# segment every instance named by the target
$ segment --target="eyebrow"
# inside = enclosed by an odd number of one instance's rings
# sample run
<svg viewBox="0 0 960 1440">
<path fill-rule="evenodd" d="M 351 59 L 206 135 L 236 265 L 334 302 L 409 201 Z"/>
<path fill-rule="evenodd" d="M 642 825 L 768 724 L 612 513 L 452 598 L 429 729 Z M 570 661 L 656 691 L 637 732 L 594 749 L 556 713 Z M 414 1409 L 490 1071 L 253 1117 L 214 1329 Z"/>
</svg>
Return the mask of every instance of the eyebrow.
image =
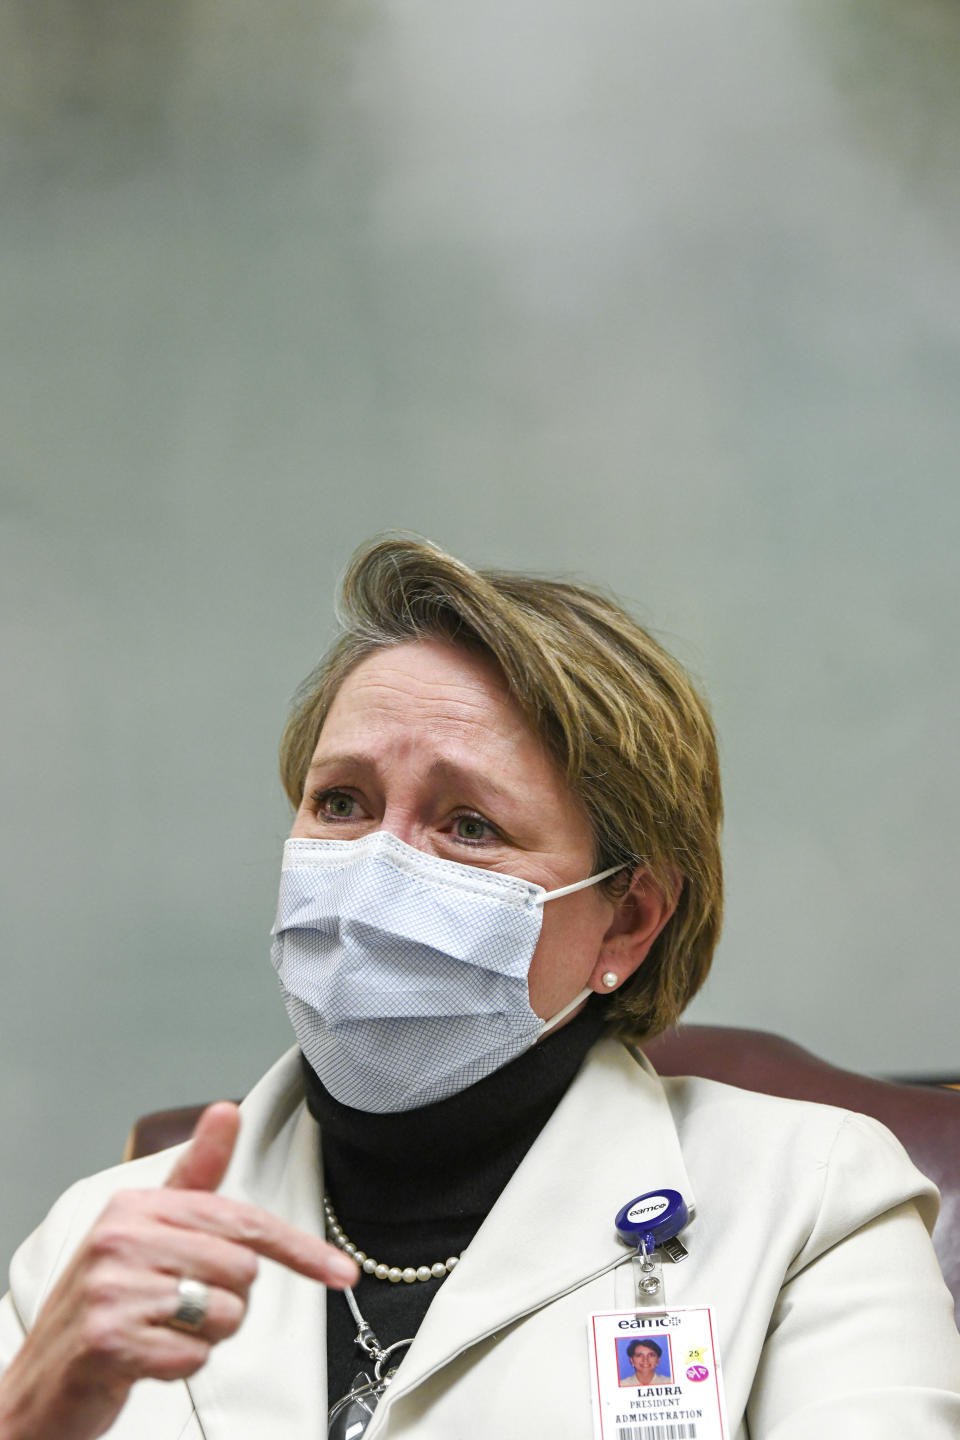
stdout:
<svg viewBox="0 0 960 1440">
<path fill-rule="evenodd" d="M 371 756 L 360 753 L 342 753 L 322 757 L 318 760 L 314 758 L 308 768 L 308 775 L 332 765 L 339 766 L 351 766 L 375 768 L 375 762 Z"/>
<path fill-rule="evenodd" d="M 481 788 L 497 799 L 506 802 L 513 798 L 513 791 L 502 785 L 484 772 L 438 756 L 430 765 L 427 772 L 428 777 Z M 352 767 L 377 771 L 377 762 L 372 755 L 361 752 L 344 752 L 321 757 L 312 762 L 308 770 L 308 776 L 331 767 Z"/>
</svg>

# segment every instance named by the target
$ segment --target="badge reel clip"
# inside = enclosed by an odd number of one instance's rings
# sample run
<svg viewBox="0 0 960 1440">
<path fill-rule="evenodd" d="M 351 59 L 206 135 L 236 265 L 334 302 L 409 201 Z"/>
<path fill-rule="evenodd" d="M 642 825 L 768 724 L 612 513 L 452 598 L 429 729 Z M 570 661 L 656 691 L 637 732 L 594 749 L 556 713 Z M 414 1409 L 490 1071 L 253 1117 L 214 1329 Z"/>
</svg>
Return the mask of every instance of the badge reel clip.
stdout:
<svg viewBox="0 0 960 1440">
<path fill-rule="evenodd" d="M 690 1219 L 687 1205 L 679 1191 L 664 1189 L 646 1193 L 628 1202 L 616 1215 L 615 1226 L 619 1238 L 637 1252 L 632 1261 L 637 1305 L 646 1309 L 666 1310 L 666 1290 L 663 1273 L 664 1255 L 676 1263 L 686 1258 L 688 1252 L 678 1236 Z"/>
</svg>

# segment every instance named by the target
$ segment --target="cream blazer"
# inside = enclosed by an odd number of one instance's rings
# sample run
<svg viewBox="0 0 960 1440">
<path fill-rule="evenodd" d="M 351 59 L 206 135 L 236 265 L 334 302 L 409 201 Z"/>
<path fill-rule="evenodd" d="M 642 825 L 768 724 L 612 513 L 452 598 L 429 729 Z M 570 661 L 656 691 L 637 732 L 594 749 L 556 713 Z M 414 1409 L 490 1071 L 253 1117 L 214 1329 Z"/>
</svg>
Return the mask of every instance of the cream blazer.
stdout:
<svg viewBox="0 0 960 1440">
<path fill-rule="evenodd" d="M 668 1304 L 714 1306 L 728 1402 L 729 1440 L 955 1440 L 960 1434 L 960 1345 L 950 1301 L 926 1232 L 936 1215 L 936 1193 L 885 1129 L 871 1119 L 826 1107 L 765 1097 L 697 1078 L 659 1078 L 642 1056 L 607 1038 L 597 1046 L 449 1278 L 443 1283 L 366 1434 L 370 1440 L 585 1440 L 592 1436 L 586 1316 L 632 1305 L 630 1264 L 612 1226 L 617 1209 L 637 1194 L 664 1186 L 680 1190 L 695 1212 L 684 1234 L 689 1258 L 665 1267 Z M 140 1381 L 108 1436 L 120 1440 L 320 1440 L 325 1436 L 325 1304 L 342 1305 L 344 1298 L 264 1260 L 243 1326 L 189 1383 Z M 322 1232 L 322 1186 L 318 1129 L 305 1109 L 296 1050 L 277 1063 L 244 1102 L 242 1134 L 222 1190 L 270 1209 L 309 1231 Z M 67 1258 L 114 1189 L 160 1184 L 174 1161 L 172 1150 L 99 1174 L 72 1187 L 18 1252 L 11 1267 L 11 1290 L 0 1310 L 0 1359 L 15 1352 Z"/>
</svg>

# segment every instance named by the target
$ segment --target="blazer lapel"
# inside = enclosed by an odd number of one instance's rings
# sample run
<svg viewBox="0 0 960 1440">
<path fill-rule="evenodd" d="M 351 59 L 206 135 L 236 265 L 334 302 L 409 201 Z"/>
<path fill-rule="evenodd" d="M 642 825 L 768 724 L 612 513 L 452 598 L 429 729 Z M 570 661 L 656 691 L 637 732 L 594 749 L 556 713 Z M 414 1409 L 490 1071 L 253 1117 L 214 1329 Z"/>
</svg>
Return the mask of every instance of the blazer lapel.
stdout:
<svg viewBox="0 0 960 1440">
<path fill-rule="evenodd" d="M 638 1194 L 665 1186 L 681 1191 L 692 1211 L 694 1198 L 661 1082 L 647 1062 L 612 1039 L 595 1045 L 582 1070 L 471 1243 L 455 1272 L 442 1285 L 367 1433 L 370 1438 L 383 1426 L 392 1403 L 473 1343 L 624 1261 L 628 1252 L 616 1236 L 613 1220 L 620 1207 Z"/>
<path fill-rule="evenodd" d="M 278 1434 L 299 1440 L 324 1434 L 326 1409 L 325 1294 L 322 1286 L 268 1260 L 261 1260 L 260 1271 L 251 1292 L 248 1313 L 237 1335 L 214 1348 L 206 1365 L 188 1383 L 206 1440 L 274 1440 Z M 297 1051 L 292 1051 L 273 1067 L 244 1103 L 240 1143 L 220 1192 L 264 1207 L 310 1233 L 323 1235 L 322 1191 L 317 1127 L 304 1106 Z"/>
</svg>

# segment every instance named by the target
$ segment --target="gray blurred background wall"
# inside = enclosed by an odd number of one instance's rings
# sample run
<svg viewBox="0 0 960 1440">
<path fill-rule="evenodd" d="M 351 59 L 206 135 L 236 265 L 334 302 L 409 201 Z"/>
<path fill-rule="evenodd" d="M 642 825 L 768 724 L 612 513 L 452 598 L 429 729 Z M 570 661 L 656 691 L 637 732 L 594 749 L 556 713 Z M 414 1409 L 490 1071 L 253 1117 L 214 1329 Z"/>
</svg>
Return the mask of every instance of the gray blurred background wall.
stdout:
<svg viewBox="0 0 960 1440">
<path fill-rule="evenodd" d="M 0 10 L 3 636 L 5 645 L 0 1247 L 7 1251 L 72 1177 L 115 1160 L 132 1117 L 148 1108 L 243 1092 L 290 1039 L 266 955 L 287 814 L 275 778 L 275 748 L 290 693 L 329 639 L 335 582 L 354 546 L 386 527 L 418 530 L 471 561 L 569 574 L 612 586 L 702 678 L 718 715 L 728 798 L 729 921 L 713 975 L 693 1018 L 776 1028 L 839 1062 L 882 1072 L 957 1068 L 957 1012 L 956 544 L 960 358 L 960 11 L 952 0 L 486 0 L 311 0 L 7 0 Z"/>
</svg>

